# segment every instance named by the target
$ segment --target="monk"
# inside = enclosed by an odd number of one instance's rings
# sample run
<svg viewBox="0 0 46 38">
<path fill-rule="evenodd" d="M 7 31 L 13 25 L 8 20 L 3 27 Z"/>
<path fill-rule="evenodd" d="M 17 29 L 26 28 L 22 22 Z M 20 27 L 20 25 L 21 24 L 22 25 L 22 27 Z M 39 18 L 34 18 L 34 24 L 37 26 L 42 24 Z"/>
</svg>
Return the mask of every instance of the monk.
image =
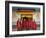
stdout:
<svg viewBox="0 0 46 38">
<path fill-rule="evenodd" d="M 28 25 L 29 29 L 34 30 L 36 30 L 36 26 L 37 26 L 36 22 L 30 19 L 29 19 L 28 23 L 29 27 Z"/>
<path fill-rule="evenodd" d="M 21 22 L 21 21 L 22 20 L 18 19 L 17 24 L 16 26 L 18 31 L 21 30 L 21 24 L 22 26 Z"/>
<path fill-rule="evenodd" d="M 28 19 L 29 18 L 24 17 L 22 22 L 22 26 L 23 30 L 27 30 L 28 22 L 27 18 Z"/>
</svg>

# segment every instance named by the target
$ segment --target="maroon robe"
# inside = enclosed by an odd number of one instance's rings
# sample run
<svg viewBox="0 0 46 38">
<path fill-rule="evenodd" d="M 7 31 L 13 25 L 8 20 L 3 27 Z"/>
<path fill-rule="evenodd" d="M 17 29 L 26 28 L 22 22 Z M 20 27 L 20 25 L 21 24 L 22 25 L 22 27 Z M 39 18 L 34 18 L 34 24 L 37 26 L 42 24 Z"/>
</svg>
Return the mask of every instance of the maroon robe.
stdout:
<svg viewBox="0 0 46 38">
<path fill-rule="evenodd" d="M 22 27 L 23 29 L 27 29 L 28 25 L 28 21 L 22 21 Z"/>
<path fill-rule="evenodd" d="M 16 25 L 17 29 L 21 30 L 21 24 L 22 26 L 21 21 L 18 20 L 17 23 L 17 27 Z"/>
<path fill-rule="evenodd" d="M 29 23 L 29 28 L 33 30 L 36 29 L 36 22 L 30 20 L 28 23 Z"/>
</svg>

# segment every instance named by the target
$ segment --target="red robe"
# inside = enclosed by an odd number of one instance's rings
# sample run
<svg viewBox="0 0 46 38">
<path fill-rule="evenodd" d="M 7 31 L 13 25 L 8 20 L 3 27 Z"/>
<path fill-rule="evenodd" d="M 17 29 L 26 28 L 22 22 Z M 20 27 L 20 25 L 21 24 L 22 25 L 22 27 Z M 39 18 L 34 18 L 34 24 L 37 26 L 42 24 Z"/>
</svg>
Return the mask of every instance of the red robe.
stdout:
<svg viewBox="0 0 46 38">
<path fill-rule="evenodd" d="M 17 23 L 16 27 L 18 27 L 16 28 L 20 30 L 21 28 L 21 21 L 18 20 Z"/>
<path fill-rule="evenodd" d="M 16 25 L 17 29 L 23 29 L 21 30 L 26 29 L 30 29 L 35 30 L 36 28 L 36 22 L 32 21 L 33 20 L 27 21 L 22 20 L 22 24 L 21 21 L 17 21 L 17 27 Z"/>
<path fill-rule="evenodd" d="M 33 29 L 32 30 L 36 29 L 36 22 L 32 21 L 29 21 L 29 28 Z"/>
<path fill-rule="evenodd" d="M 22 27 L 23 29 L 27 29 L 28 23 L 28 21 L 22 21 Z"/>
</svg>

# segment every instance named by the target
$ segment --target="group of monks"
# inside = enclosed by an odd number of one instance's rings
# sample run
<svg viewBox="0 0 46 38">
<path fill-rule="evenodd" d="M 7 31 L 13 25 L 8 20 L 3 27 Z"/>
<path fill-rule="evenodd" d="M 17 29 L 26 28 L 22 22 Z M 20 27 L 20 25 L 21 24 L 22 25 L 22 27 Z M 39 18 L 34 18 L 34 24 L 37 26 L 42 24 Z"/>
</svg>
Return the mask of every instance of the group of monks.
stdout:
<svg viewBox="0 0 46 38">
<path fill-rule="evenodd" d="M 18 19 L 16 27 L 17 29 L 17 31 L 26 30 L 36 30 L 37 25 L 35 21 L 32 20 L 25 17 L 24 18 L 20 20 Z"/>
</svg>

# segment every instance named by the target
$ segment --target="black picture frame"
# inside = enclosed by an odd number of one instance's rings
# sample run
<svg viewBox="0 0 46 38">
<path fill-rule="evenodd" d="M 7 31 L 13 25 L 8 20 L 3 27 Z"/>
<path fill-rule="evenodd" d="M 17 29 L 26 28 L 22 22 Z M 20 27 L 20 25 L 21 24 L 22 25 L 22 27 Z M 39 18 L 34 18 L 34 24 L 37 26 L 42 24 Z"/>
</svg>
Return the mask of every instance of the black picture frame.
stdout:
<svg viewBox="0 0 46 38">
<path fill-rule="evenodd" d="M 31 2 L 25 2 L 13 1 L 5 1 L 5 37 L 13 37 L 24 36 L 32 36 L 43 35 L 45 34 L 45 4 L 43 3 Z M 39 5 L 43 5 L 43 33 L 39 33 L 29 34 L 23 34 L 13 35 L 9 35 L 9 4 L 11 3 L 15 4 L 13 3 L 24 4 L 28 4 Z"/>
</svg>

